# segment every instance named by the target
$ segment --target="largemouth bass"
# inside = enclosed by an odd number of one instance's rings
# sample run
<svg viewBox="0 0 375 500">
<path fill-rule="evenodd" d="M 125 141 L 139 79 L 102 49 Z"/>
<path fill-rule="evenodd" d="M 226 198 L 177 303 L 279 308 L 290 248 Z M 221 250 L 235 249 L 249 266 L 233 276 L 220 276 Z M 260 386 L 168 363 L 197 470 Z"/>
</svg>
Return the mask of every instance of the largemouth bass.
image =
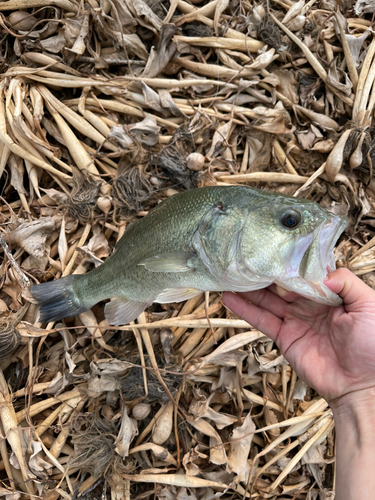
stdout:
<svg viewBox="0 0 375 500">
<path fill-rule="evenodd" d="M 40 305 L 40 321 L 47 322 L 81 314 L 102 300 L 113 299 L 105 305 L 105 316 L 110 324 L 128 324 L 154 302 L 161 303 L 179 302 L 206 291 L 225 291 L 242 292 L 264 288 L 274 283 L 316 301 L 331 305 L 340 305 L 341 299 L 324 285 L 323 281 L 327 274 L 335 269 L 334 245 L 347 224 L 346 220 L 325 210 L 315 202 L 242 186 L 217 187 L 213 186 L 183 192 L 165 200 L 149 212 L 147 216 L 130 224 L 110 257 L 99 267 L 83 275 L 73 275 L 50 282 L 33 286 L 30 291 Z"/>
</svg>

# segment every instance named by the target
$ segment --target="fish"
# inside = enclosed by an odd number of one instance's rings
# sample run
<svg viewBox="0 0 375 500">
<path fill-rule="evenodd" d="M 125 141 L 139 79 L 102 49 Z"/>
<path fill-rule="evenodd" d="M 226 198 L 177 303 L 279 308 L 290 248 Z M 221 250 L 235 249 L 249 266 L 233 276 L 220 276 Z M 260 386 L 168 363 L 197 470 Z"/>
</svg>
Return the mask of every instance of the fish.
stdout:
<svg viewBox="0 0 375 500">
<path fill-rule="evenodd" d="M 209 186 L 181 192 L 161 202 L 144 217 L 129 224 L 110 257 L 98 267 L 83 275 L 72 275 L 30 287 L 31 294 L 40 306 L 40 322 L 48 322 L 78 315 L 104 300 L 113 299 L 105 304 L 104 313 L 109 325 L 124 325 L 135 319 L 153 303 L 161 304 L 184 301 L 206 291 L 224 292 L 222 291 L 243 292 L 265 288 L 273 283 L 320 303 L 335 306 L 342 304 L 341 298 L 326 287 L 323 282 L 328 273 L 336 269 L 333 247 L 348 224 L 346 218 L 333 214 L 312 201 L 244 186 Z"/>
</svg>

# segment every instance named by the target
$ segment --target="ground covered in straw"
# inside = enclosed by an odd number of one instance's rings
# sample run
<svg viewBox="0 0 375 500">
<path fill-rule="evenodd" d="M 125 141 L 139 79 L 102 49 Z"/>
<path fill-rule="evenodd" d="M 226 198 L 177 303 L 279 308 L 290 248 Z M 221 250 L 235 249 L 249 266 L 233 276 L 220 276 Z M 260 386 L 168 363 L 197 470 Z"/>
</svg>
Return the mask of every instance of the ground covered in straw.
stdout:
<svg viewBox="0 0 375 500">
<path fill-rule="evenodd" d="M 12 0 L 0 3 L 0 196 L 1 263 L 0 320 L 0 443 L 1 497 L 17 498 L 206 500 L 243 498 L 316 500 L 334 498 L 334 426 L 328 404 L 300 381 L 270 340 L 224 309 L 219 293 L 210 293 L 182 303 L 151 307 L 129 326 L 114 329 L 105 322 L 102 303 L 75 318 L 49 325 L 38 323 L 38 307 L 28 293 L 28 285 L 88 271 L 106 259 L 132 219 L 143 217 L 161 200 L 183 190 L 208 185 L 244 184 L 310 199 L 338 214 L 348 216 L 349 224 L 336 249 L 339 266 L 347 266 L 371 285 L 375 285 L 375 196 L 374 165 L 375 43 L 371 26 L 375 5 L 374 0 L 312 0 L 308 1 L 197 0 Z"/>
</svg>

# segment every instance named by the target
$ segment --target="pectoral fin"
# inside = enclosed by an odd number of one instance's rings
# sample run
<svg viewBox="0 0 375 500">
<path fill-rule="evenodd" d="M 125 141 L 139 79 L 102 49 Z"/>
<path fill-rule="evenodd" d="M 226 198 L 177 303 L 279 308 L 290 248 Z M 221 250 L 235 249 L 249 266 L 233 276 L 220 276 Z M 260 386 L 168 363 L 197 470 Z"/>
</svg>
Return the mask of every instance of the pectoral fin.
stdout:
<svg viewBox="0 0 375 500">
<path fill-rule="evenodd" d="M 162 292 L 158 295 L 154 301 L 155 302 L 163 304 L 164 303 L 179 302 L 190 299 L 190 298 L 194 297 L 199 294 L 203 293 L 202 291 L 194 288 L 167 288 Z"/>
<path fill-rule="evenodd" d="M 106 304 L 104 310 L 106 318 L 109 324 L 114 325 L 123 325 L 127 324 L 137 318 L 152 302 L 140 302 L 128 300 L 128 299 L 123 297 L 119 297 Z"/>
<path fill-rule="evenodd" d="M 190 252 L 171 252 L 167 253 L 162 253 L 158 255 L 146 259 L 137 265 L 142 265 L 148 270 L 154 272 L 168 272 L 172 273 L 185 272 L 191 271 L 195 269 L 194 266 L 189 263 L 189 260 L 197 254 Z"/>
</svg>

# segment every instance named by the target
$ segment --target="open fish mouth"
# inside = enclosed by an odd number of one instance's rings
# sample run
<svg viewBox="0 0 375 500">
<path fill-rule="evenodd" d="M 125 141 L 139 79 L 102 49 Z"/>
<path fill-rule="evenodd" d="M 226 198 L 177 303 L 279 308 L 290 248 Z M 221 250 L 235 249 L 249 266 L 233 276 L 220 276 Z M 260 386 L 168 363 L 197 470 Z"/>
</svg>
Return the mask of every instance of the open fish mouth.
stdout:
<svg viewBox="0 0 375 500">
<path fill-rule="evenodd" d="M 328 220 L 316 228 L 314 232 L 298 240 L 292 254 L 293 268 L 289 267 L 288 274 L 285 279 L 280 278 L 274 281 L 288 290 L 296 292 L 301 295 L 327 305 L 340 305 L 342 302 L 341 298 L 326 287 L 323 281 L 328 274 L 336 269 L 335 258 L 333 251 L 334 246 L 347 225 L 347 220 L 333 214 Z M 298 273 L 295 272 L 298 265 Z"/>
<path fill-rule="evenodd" d="M 321 231 L 320 238 L 320 247 L 321 261 L 323 264 L 323 268 L 326 274 L 331 272 L 336 269 L 335 260 L 333 250 L 340 236 L 345 229 L 348 223 L 347 220 L 341 217 L 335 216 L 325 223 Z"/>
<path fill-rule="evenodd" d="M 329 220 L 321 225 L 314 231 L 312 241 L 301 260 L 299 268 L 299 273 L 301 277 L 309 281 L 315 282 L 324 279 L 327 274 L 335 269 L 335 259 L 333 249 L 338 239 L 347 225 L 347 221 L 341 217 L 333 215 Z"/>
</svg>

